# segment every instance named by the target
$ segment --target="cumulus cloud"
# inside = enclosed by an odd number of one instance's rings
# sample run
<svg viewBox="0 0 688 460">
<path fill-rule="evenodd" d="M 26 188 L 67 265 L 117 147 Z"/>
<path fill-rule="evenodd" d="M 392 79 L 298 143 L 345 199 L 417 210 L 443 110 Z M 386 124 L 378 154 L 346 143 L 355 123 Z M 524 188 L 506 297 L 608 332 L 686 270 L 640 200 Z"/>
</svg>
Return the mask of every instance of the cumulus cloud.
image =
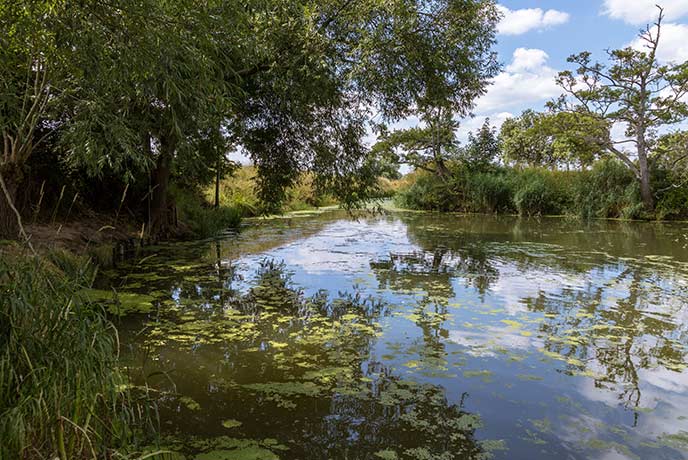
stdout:
<svg viewBox="0 0 688 460">
<path fill-rule="evenodd" d="M 540 102 L 544 102 L 559 95 L 562 90 L 554 83 L 557 71 L 546 64 L 549 58 L 546 52 L 536 49 L 519 48 L 514 51 L 511 63 L 506 66 L 505 71 L 496 76 L 486 94 L 478 100 L 475 113 L 479 115 L 490 114 L 496 112 L 506 112 L 515 108 L 534 105 Z"/>
<path fill-rule="evenodd" d="M 688 14 L 688 0 L 663 0 L 659 2 L 656 0 L 604 0 L 603 12 L 611 18 L 623 20 L 624 22 L 635 25 L 641 25 L 656 20 L 658 12 L 656 4 L 660 3 L 664 10 L 666 20 L 672 21 Z"/>
<path fill-rule="evenodd" d="M 568 22 L 570 16 L 568 13 L 552 9 L 545 11 L 540 8 L 533 8 L 512 10 L 499 4 L 498 8 L 503 16 L 498 26 L 498 33 L 505 35 L 518 35 L 523 34 L 532 30 L 541 30 Z"/>
<path fill-rule="evenodd" d="M 657 56 L 660 61 L 669 62 L 681 63 L 688 60 L 688 25 L 680 24 L 667 23 L 662 25 L 660 39 Z M 639 38 L 636 38 L 631 44 L 632 47 L 640 50 L 645 50 L 646 43 Z M 656 27 L 652 27 L 651 32 L 656 35 Z"/>
</svg>

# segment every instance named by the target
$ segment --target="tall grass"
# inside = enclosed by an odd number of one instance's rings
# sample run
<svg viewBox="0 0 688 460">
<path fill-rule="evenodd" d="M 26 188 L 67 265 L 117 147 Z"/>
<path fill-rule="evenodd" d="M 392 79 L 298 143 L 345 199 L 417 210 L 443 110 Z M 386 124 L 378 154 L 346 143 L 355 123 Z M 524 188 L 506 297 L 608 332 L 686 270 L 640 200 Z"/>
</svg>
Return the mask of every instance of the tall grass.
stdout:
<svg viewBox="0 0 688 460">
<path fill-rule="evenodd" d="M 544 215 L 563 214 L 585 218 L 618 218 L 627 219 L 650 218 L 688 218 L 688 188 L 685 184 L 679 188 L 672 185 L 680 182 L 672 171 L 653 170 L 653 181 L 655 185 L 657 205 L 655 215 L 647 215 L 640 196 L 638 183 L 626 166 L 613 158 L 597 161 L 590 170 L 559 171 L 540 168 L 526 168 L 522 169 L 492 166 L 482 170 L 471 169 L 461 164 L 452 165 L 450 178 L 442 180 L 428 173 L 414 173 L 404 178 L 395 198 L 399 206 L 411 209 L 487 213 L 517 213 L 521 215 Z"/>
<path fill-rule="evenodd" d="M 0 459 L 70 459 L 111 457 L 116 449 L 125 448 L 139 438 L 153 419 L 147 405 L 138 403 L 127 388 L 127 381 L 118 368 L 118 342 L 116 330 L 101 309 L 86 302 L 79 294 L 94 281 L 96 270 L 88 261 L 65 252 L 54 252 L 45 257 L 30 256 L 0 248 Z"/>
</svg>

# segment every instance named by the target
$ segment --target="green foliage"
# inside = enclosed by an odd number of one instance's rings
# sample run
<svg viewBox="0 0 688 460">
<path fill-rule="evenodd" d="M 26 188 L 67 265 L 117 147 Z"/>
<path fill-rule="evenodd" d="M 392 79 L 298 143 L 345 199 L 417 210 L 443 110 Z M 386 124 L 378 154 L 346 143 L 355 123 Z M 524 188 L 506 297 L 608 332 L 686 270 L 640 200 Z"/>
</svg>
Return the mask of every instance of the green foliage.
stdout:
<svg viewBox="0 0 688 460">
<path fill-rule="evenodd" d="M 656 144 L 660 128 L 681 123 L 688 114 L 688 103 L 683 99 L 688 90 L 688 62 L 678 63 L 661 63 L 656 56 L 660 42 L 664 10 L 658 5 L 658 17 L 654 27 L 648 27 L 640 32 L 638 39 L 644 45 L 640 50 L 630 46 L 623 49 L 607 50 L 608 64 L 592 61 L 590 52 L 586 51 L 570 56 L 567 61 L 577 66 L 575 71 L 564 71 L 559 73 L 557 83 L 568 94 L 549 104 L 549 108 L 564 117 L 556 135 L 564 145 L 574 145 L 587 152 L 603 153 L 617 158 L 633 173 L 640 185 L 640 191 L 646 211 L 652 211 L 655 202 L 651 176 L 651 153 L 661 157 L 662 150 L 651 151 Z M 621 124 L 625 125 L 627 139 L 616 140 L 610 131 Z"/>
<path fill-rule="evenodd" d="M 186 189 L 174 188 L 172 192 L 173 193 L 181 221 L 188 226 L 195 237 L 202 238 L 207 238 L 218 234 L 224 231 L 237 228 L 241 220 L 241 212 L 237 207 L 222 206 L 215 208 L 208 204 L 199 193 Z"/>
<path fill-rule="evenodd" d="M 672 186 L 662 194 L 657 203 L 656 210 L 658 219 L 684 219 L 688 218 L 688 187 L 683 186 L 675 187 Z"/>
<path fill-rule="evenodd" d="M 491 172 L 478 172 L 467 176 L 466 189 L 466 196 L 468 204 L 467 209 L 474 212 L 493 213 L 506 213 L 513 212 L 514 208 L 513 203 L 513 184 L 508 174 L 501 171 L 495 171 Z"/>
<path fill-rule="evenodd" d="M 481 171 L 476 171 L 465 165 L 453 165 L 451 179 L 444 183 L 429 175 L 419 175 L 415 182 L 398 194 L 397 202 L 400 206 L 415 209 L 427 209 L 443 211 L 452 211 L 486 213 L 510 213 L 517 212 L 524 215 L 561 214 L 568 210 L 570 199 L 569 180 L 566 173 L 533 168 L 522 171 L 510 168 L 492 168 Z"/>
<path fill-rule="evenodd" d="M 597 161 L 590 170 L 560 171 L 541 168 L 492 168 L 476 171 L 464 165 L 456 164 L 451 167 L 452 175 L 449 181 L 442 181 L 428 173 L 415 173 L 406 177 L 395 198 L 398 206 L 411 209 L 487 213 L 517 213 L 528 216 L 537 215 L 570 215 L 585 218 L 619 218 L 623 219 L 654 218 L 681 218 L 688 215 L 688 189 L 684 186 L 667 186 L 657 195 L 658 203 L 656 215 L 650 215 L 644 210 L 638 183 L 631 172 L 619 161 L 611 159 Z M 657 184 L 671 184 L 675 182 L 674 172 L 659 168 L 652 173 Z"/>
<path fill-rule="evenodd" d="M 501 127 L 500 138 L 503 150 L 503 158 L 505 162 L 533 166 L 551 166 L 556 164 L 558 160 L 553 147 L 553 140 L 541 128 L 541 122 L 543 115 L 527 109 L 519 117 L 506 119 Z"/>
<path fill-rule="evenodd" d="M 388 133 L 384 127 L 381 130 L 378 142 L 371 148 L 374 155 L 382 157 L 386 162 L 396 164 L 405 164 L 443 176 L 447 176 L 447 168 L 445 164 L 451 157 L 456 155 L 459 145 L 456 136 L 456 130 L 459 125 L 453 118 L 453 112 L 443 108 L 426 110 L 421 117 L 425 126 L 419 126 L 393 131 Z"/>
<path fill-rule="evenodd" d="M 4 2 L 0 10 L 0 23 L 7 32 L 0 39 L 0 60 L 4 70 L 0 84 L 0 113 L 5 139 L 2 170 L 18 175 L 42 139 L 41 129 L 58 135 L 52 152 L 63 151 L 69 162 L 91 176 L 114 175 L 144 196 L 152 189 L 151 232 L 169 233 L 168 181 L 189 188 L 207 184 L 217 170 L 228 170 L 225 154 L 231 146 L 239 146 L 256 164 L 259 201 L 279 209 L 307 171 L 313 174 L 312 182 L 319 195 L 332 194 L 345 206 L 355 206 L 377 192 L 378 169 L 363 142 L 372 109 L 379 111 L 385 121 L 399 120 L 419 108 L 442 106 L 465 116 L 498 68 L 493 46 L 498 13 L 493 0 L 443 0 L 430 6 L 424 1 L 367 2 L 290 0 L 286 1 L 212 2 L 144 0 L 120 0 L 92 5 L 54 1 Z"/>
<path fill-rule="evenodd" d="M 581 172 L 576 185 L 575 200 L 576 214 L 586 218 L 605 217 L 617 217 L 630 219 L 640 217 L 643 207 L 640 198 L 639 187 L 631 172 L 619 161 L 607 158 L 596 163 L 591 170 Z"/>
<path fill-rule="evenodd" d="M 252 217 L 264 214 L 277 213 L 296 211 L 337 204 L 336 200 L 330 195 L 318 190 L 315 181 L 314 175 L 306 173 L 301 176 L 300 180 L 296 182 L 285 191 L 285 200 L 281 203 L 261 203 L 258 194 L 257 172 L 254 166 L 241 166 L 230 175 L 222 180 L 220 184 L 220 206 L 236 209 L 241 217 Z M 204 189 L 204 196 L 209 202 L 214 196 L 214 184 Z"/>
<path fill-rule="evenodd" d="M 563 214 L 567 208 L 569 201 L 569 194 L 560 178 L 561 174 L 547 170 L 534 168 L 525 170 L 516 177 L 516 182 L 513 200 L 518 213 L 522 215 L 552 215 Z"/>
<path fill-rule="evenodd" d="M 446 183 L 437 180 L 437 178 L 427 174 L 418 174 L 413 182 L 407 188 L 401 189 L 395 197 L 396 205 L 402 208 L 441 211 L 455 211 L 457 202 L 453 192 Z"/>
<path fill-rule="evenodd" d="M 481 127 L 475 134 L 471 132 L 468 135 L 468 141 L 466 146 L 460 150 L 460 158 L 467 163 L 473 169 L 480 170 L 486 168 L 497 160 L 501 152 L 501 142 L 495 127 L 490 126 L 490 121 L 487 117 Z"/>
<path fill-rule="evenodd" d="M 57 252 L 44 259 L 0 253 L 0 458 L 58 458 L 62 459 L 108 457 L 116 449 L 131 443 L 139 433 L 139 429 L 150 421 L 147 407 L 138 406 L 127 389 L 126 380 L 119 370 L 117 361 L 118 345 L 114 329 L 101 310 L 85 301 L 80 293 L 94 281 L 95 269 L 84 260 L 65 252 Z"/>
</svg>

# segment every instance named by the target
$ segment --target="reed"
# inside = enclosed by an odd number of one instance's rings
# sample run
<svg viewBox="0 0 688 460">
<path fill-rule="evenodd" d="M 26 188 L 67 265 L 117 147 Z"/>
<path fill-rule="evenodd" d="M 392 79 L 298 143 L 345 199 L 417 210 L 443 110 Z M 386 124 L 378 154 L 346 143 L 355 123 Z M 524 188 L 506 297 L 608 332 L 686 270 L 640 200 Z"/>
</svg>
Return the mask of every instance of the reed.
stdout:
<svg viewBox="0 0 688 460">
<path fill-rule="evenodd" d="M 0 459 L 70 459 L 110 457 L 119 450 L 126 452 L 153 427 L 151 413 L 146 401 L 134 395 L 118 365 L 118 339 L 116 330 L 100 307 L 87 303 L 81 294 L 93 281 L 97 270 L 89 261 L 64 251 L 56 251 L 42 257 L 5 249 L 0 255 Z"/>
</svg>

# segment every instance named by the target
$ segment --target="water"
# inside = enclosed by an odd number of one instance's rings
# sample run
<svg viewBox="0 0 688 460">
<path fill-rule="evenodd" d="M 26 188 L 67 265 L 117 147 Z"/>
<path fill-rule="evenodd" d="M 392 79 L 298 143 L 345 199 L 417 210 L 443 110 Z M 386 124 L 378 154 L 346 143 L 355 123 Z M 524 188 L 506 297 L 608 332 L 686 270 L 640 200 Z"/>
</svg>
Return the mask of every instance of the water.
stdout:
<svg viewBox="0 0 688 460">
<path fill-rule="evenodd" d="M 121 293 L 117 309 L 140 310 L 118 320 L 124 352 L 134 383 L 157 389 L 164 445 L 196 459 L 456 459 L 681 459 L 688 458 L 688 226 L 677 224 L 598 222 L 586 224 L 568 220 L 400 213 L 351 220 L 343 213 L 251 222 L 238 234 L 207 242 L 151 248 L 144 258 L 105 273 L 102 285 L 114 284 Z"/>
</svg>

